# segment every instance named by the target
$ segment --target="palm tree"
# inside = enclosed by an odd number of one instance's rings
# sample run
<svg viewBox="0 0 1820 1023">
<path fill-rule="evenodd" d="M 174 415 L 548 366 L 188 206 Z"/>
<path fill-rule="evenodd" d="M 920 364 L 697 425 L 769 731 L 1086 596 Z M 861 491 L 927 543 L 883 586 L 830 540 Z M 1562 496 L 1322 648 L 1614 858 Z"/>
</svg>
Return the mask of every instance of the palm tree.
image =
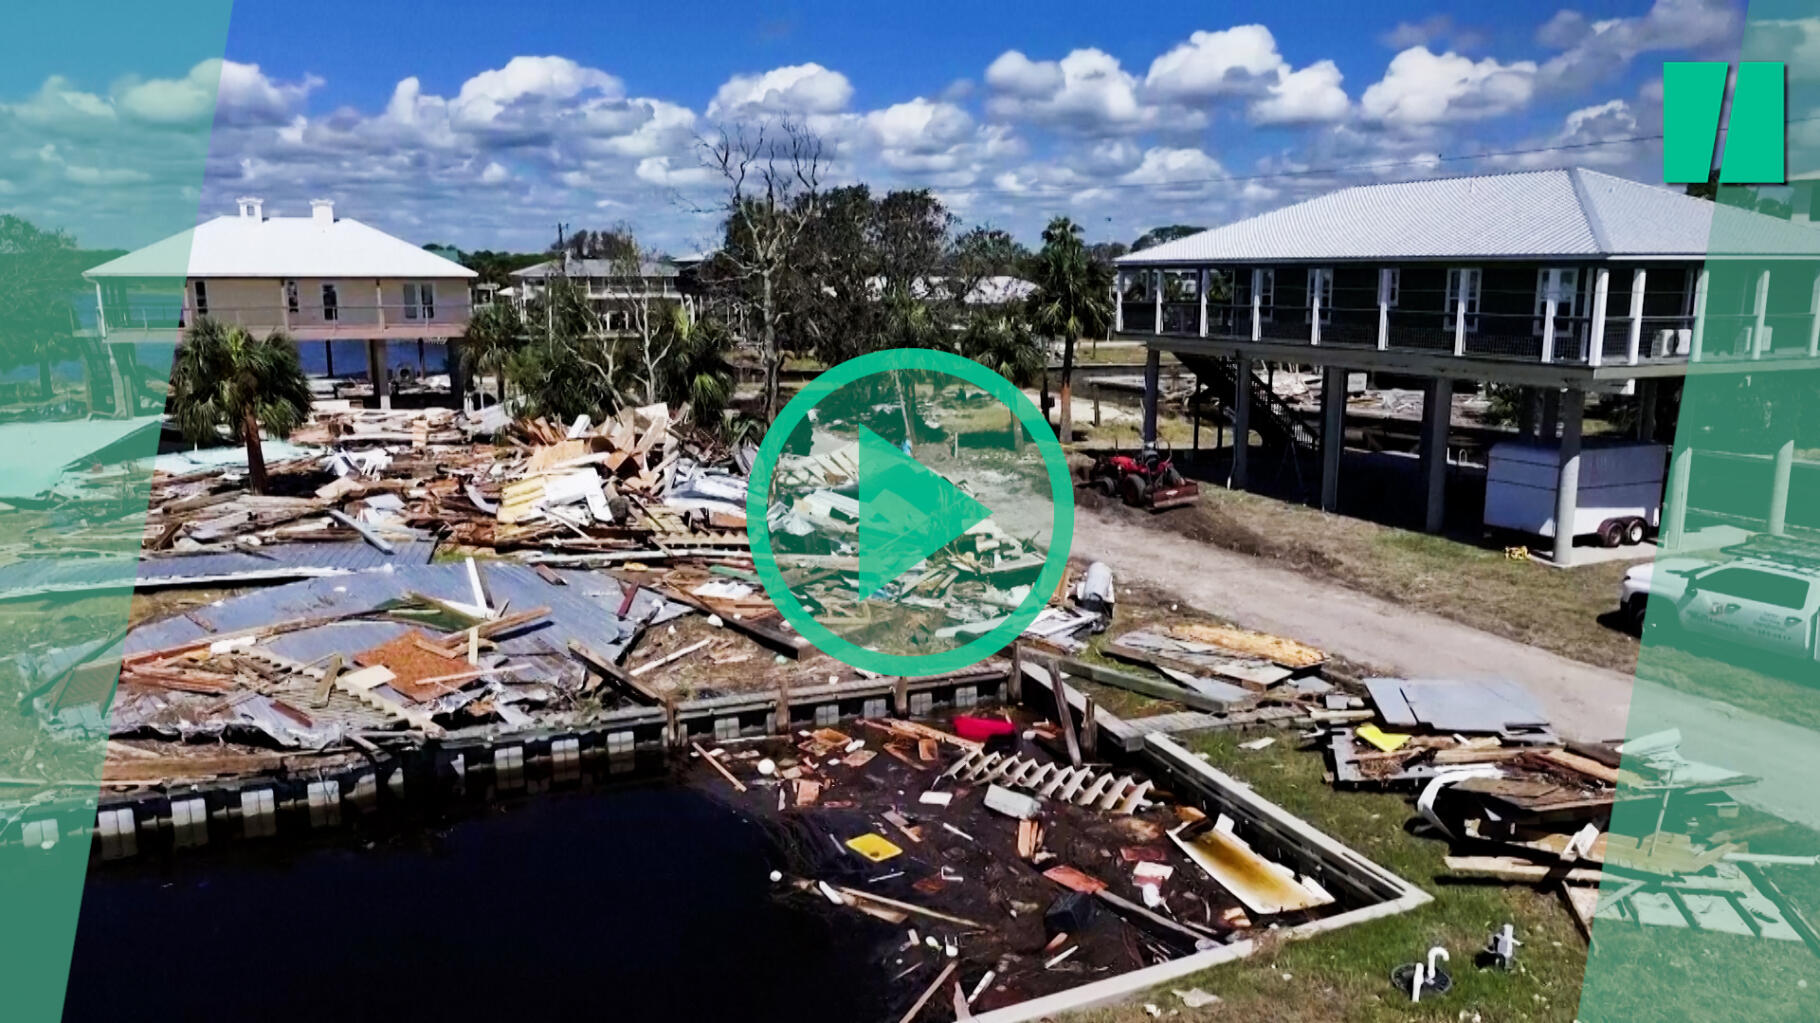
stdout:
<svg viewBox="0 0 1820 1023">
<path fill-rule="evenodd" d="M 194 443 L 220 440 L 223 430 L 242 439 L 247 451 L 249 487 L 254 494 L 264 493 L 267 479 L 261 444 L 261 426 L 275 436 L 286 436 L 304 421 L 311 406 L 311 393 L 292 338 L 280 330 L 258 340 L 243 327 L 201 317 L 188 328 L 173 360 L 169 401 L 172 415 L 185 438 Z"/>
<path fill-rule="evenodd" d="M 512 351 L 523 342 L 525 335 L 524 317 L 518 306 L 510 301 L 497 300 L 475 311 L 470 319 L 462 347 L 462 356 L 468 376 L 472 378 L 484 373 L 492 373 L 496 398 L 504 403 L 505 369 Z"/>
<path fill-rule="evenodd" d="M 717 432 L 734 391 L 734 371 L 726 357 L 732 346 L 732 335 L 719 319 L 695 316 L 681 302 L 671 306 L 661 329 L 668 337 L 668 353 L 664 375 L 663 400 L 677 405 L 688 404 L 696 425 Z"/>
<path fill-rule="evenodd" d="M 1014 312 L 988 312 L 972 317 L 959 338 L 960 353 L 996 372 L 1020 388 L 1034 385 L 1046 367 L 1044 354 L 1028 320 Z M 1016 414 L 1011 412 L 1010 428 L 1014 446 L 1021 449 L 1023 436 Z"/>
<path fill-rule="evenodd" d="M 1037 289 L 1030 299 L 1030 314 L 1037 333 L 1063 342 L 1063 362 L 1061 371 L 1059 435 L 1064 442 L 1071 441 L 1071 384 L 1076 342 L 1080 337 L 1104 335 L 1112 319 L 1111 292 L 1113 280 L 1111 268 L 1093 258 L 1083 241 L 1081 228 L 1066 217 L 1055 217 L 1043 231 L 1043 247 L 1034 259 L 1033 272 Z"/>
</svg>

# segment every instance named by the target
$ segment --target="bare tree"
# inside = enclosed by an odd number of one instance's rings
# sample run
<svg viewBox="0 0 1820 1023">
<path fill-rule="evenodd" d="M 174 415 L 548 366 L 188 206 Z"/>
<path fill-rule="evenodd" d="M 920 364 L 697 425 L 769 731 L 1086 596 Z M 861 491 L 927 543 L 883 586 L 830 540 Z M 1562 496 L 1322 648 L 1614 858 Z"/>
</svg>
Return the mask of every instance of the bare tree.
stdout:
<svg viewBox="0 0 1820 1023">
<path fill-rule="evenodd" d="M 727 245 L 722 249 L 731 275 L 747 283 L 746 303 L 754 308 L 759 327 L 764 368 L 764 413 L 768 422 L 778 411 L 780 366 L 778 286 L 798 239 L 819 214 L 824 156 L 820 138 L 802 126 L 785 120 L 774 130 L 766 127 L 721 129 L 716 139 L 697 139 L 703 164 L 721 173 L 729 191 L 721 208 L 726 216 Z"/>
<path fill-rule="evenodd" d="M 637 349 L 639 358 L 629 360 L 639 404 L 650 405 L 659 401 L 666 367 L 674 346 L 675 333 L 667 328 L 671 318 L 669 306 L 678 300 L 653 297 L 645 270 L 657 262 L 657 253 L 640 247 L 629 227 L 614 232 L 623 240 L 610 261 L 610 276 L 607 282 L 609 300 L 623 318 L 624 333 Z"/>
</svg>

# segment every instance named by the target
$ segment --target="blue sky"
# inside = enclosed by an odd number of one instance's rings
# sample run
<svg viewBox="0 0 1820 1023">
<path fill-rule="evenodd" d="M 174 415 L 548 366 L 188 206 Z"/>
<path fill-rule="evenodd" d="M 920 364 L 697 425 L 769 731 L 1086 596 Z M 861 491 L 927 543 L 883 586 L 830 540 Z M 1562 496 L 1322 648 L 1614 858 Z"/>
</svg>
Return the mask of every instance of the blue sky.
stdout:
<svg viewBox="0 0 1820 1023">
<path fill-rule="evenodd" d="M 989 222 L 1032 240 L 1050 214 L 1075 216 L 1094 238 L 1129 238 L 1160 222 L 1219 223 L 1352 182 L 1582 163 L 1644 179 L 1660 174 L 1656 143 L 1619 141 L 1660 132 L 1660 63 L 1666 59 L 1736 56 L 1743 6 L 1728 0 L 1571 0 L 1560 8 L 1530 3 L 1443 6 L 1387 3 L 968 3 L 747 5 L 730 3 L 506 5 L 240 2 L 234 5 L 221 62 L 180 46 L 140 55 L 132 79 L 89 80 L 50 49 L 0 70 L 0 120 L 68 92 L 163 125 L 182 121 L 199 89 L 218 83 L 206 170 L 195 193 L 201 216 L 230 211 L 234 195 L 259 194 L 277 213 L 306 213 L 308 197 L 334 197 L 340 211 L 417 241 L 451 241 L 466 247 L 541 248 L 559 220 L 578 228 L 630 224 L 650 247 L 678 252 L 713 241 L 715 179 L 701 167 L 694 139 L 721 126 L 796 120 L 820 134 L 831 156 L 826 180 L 936 189 L 967 224 Z M 130 219 L 71 211 L 68 225 L 96 243 L 141 244 Z M 36 175 L 96 178 L 69 144 L 34 161 Z M 33 185 L 0 159 L 0 176 L 18 205 Z M 1504 149 L 1579 147 L 1519 156 L 1474 156 Z"/>
</svg>

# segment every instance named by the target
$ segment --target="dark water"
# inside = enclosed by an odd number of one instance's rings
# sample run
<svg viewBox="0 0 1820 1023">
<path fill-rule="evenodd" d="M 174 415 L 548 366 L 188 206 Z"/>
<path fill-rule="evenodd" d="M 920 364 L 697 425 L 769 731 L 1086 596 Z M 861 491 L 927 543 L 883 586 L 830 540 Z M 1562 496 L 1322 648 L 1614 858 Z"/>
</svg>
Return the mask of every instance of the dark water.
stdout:
<svg viewBox="0 0 1820 1023">
<path fill-rule="evenodd" d="M 541 797 L 435 830 L 332 847 L 255 846 L 91 872 L 83 900 L 65 1015 L 67 1021 L 259 1020 L 268 1023 L 368 1020 L 533 1020 L 861 1022 L 883 1018 L 887 974 L 870 959 L 894 931 L 882 924 L 772 899 L 767 874 L 782 862 L 767 832 L 698 792 L 665 784 Z"/>
</svg>

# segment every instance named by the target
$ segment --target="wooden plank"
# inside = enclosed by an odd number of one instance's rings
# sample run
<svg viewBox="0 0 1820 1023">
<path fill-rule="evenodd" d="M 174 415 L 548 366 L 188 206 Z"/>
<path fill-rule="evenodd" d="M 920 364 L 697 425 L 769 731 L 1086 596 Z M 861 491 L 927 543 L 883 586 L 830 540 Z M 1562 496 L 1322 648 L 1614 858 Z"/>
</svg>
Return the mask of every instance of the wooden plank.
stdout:
<svg viewBox="0 0 1820 1023">
<path fill-rule="evenodd" d="M 662 696 L 639 681 L 610 659 L 592 649 L 581 641 L 572 639 L 568 644 L 568 651 L 594 671 L 630 692 L 634 696 L 647 704 L 655 706 L 663 703 Z"/>
<path fill-rule="evenodd" d="M 943 986 L 958 967 L 958 961 L 949 961 L 935 980 L 923 993 L 899 1021 L 899 1023 L 911 1023 L 927 1004 L 936 992 Z"/>
<path fill-rule="evenodd" d="M 311 707 L 320 708 L 327 706 L 337 678 L 343 667 L 343 657 L 338 653 L 331 656 L 324 670 L 317 689 L 314 694 L 311 703 Z"/>
<path fill-rule="evenodd" d="M 1443 860 L 1449 870 L 1464 877 L 1488 879 L 1508 882 L 1537 884 L 1555 880 L 1579 884 L 1599 884 L 1604 876 L 1603 870 L 1594 868 L 1564 868 L 1560 865 L 1543 865 L 1509 857 L 1491 856 L 1462 856 L 1446 855 Z"/>
<path fill-rule="evenodd" d="M 1771 878 L 1767 870 L 1754 863 L 1741 862 L 1736 865 L 1781 912 L 1785 920 L 1801 939 L 1816 955 L 1820 955 L 1820 933 Z"/>
<path fill-rule="evenodd" d="M 690 742 L 691 747 L 715 770 L 739 792 L 743 793 L 747 791 L 747 786 L 739 780 L 729 771 L 698 742 Z"/>
<path fill-rule="evenodd" d="M 1184 705 L 1193 709 L 1214 713 L 1231 710 L 1234 703 L 1213 699 L 1174 683 L 1145 678 L 1103 666 L 1072 659 L 1060 659 L 1056 662 L 1062 673 L 1159 699 Z"/>
<path fill-rule="evenodd" d="M 1083 762 L 1075 730 L 1072 713 L 1062 672 L 1054 669 L 1051 673 L 1051 684 L 1057 719 L 1064 736 L 1067 750 L 1072 767 L 1079 768 Z"/>
</svg>

